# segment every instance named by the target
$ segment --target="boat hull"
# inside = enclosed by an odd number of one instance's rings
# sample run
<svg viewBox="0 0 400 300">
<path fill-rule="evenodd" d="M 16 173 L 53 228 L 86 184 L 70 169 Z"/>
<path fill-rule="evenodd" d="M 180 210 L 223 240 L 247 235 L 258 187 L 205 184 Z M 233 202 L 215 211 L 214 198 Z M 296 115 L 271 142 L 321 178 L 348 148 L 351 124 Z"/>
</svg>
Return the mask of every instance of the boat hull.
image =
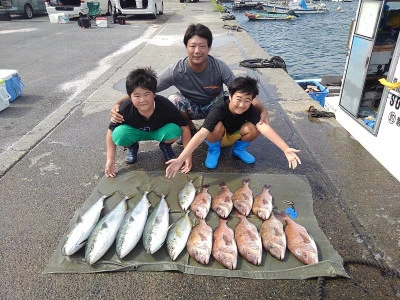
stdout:
<svg viewBox="0 0 400 300">
<path fill-rule="evenodd" d="M 263 4 L 263 9 L 267 12 L 286 13 L 290 10 L 292 10 L 297 14 L 319 14 L 328 12 L 329 11 L 325 7 L 309 8 L 305 9 L 301 8 L 297 8 L 288 6 L 281 6 L 277 5 Z"/>
<path fill-rule="evenodd" d="M 295 17 L 296 16 L 285 14 L 287 13 L 245 13 L 245 16 L 247 16 L 249 21 L 277 21 L 284 20 L 289 21 L 294 19 Z"/>
</svg>

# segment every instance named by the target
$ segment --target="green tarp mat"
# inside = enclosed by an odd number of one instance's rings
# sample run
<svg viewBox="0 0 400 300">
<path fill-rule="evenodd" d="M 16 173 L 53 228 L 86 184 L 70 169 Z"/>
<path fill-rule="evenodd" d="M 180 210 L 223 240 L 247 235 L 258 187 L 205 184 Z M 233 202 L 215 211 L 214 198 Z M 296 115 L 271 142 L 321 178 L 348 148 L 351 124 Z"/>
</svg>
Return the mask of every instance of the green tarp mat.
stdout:
<svg viewBox="0 0 400 300">
<path fill-rule="evenodd" d="M 87 199 L 80 210 L 76 212 L 69 225 L 69 229 L 61 240 L 44 273 L 86 273 L 120 271 L 178 271 L 189 274 L 246 278 L 257 279 L 304 279 L 322 276 L 327 277 L 343 276 L 348 277 L 343 267 L 343 260 L 331 245 L 319 226 L 314 214 L 311 188 L 305 176 L 291 175 L 261 174 L 201 173 L 177 174 L 175 178 L 167 179 L 164 172 L 130 171 L 122 168 L 116 178 L 109 178 L 103 177 L 96 188 Z M 311 265 L 304 265 L 299 261 L 287 250 L 285 259 L 281 261 L 273 257 L 264 250 L 261 265 L 257 266 L 250 264 L 239 256 L 236 270 L 228 270 L 221 265 L 211 256 L 209 264 L 205 266 L 198 263 L 188 255 L 186 248 L 174 262 L 170 259 L 165 245 L 153 255 L 145 253 L 141 239 L 132 252 L 122 259 L 118 258 L 115 251 L 115 243 L 101 259 L 92 265 L 87 264 L 84 260 L 84 247 L 72 256 L 63 256 L 61 250 L 66 236 L 72 228 L 79 216 L 98 199 L 100 194 L 109 194 L 118 190 L 125 195 L 134 196 L 127 202 L 129 208 L 140 200 L 144 191 L 151 191 L 148 196 L 153 208 L 159 200 L 162 194 L 167 195 L 166 199 L 170 208 L 170 225 L 184 214 L 178 203 L 178 192 L 191 178 L 198 192 L 204 184 L 210 185 L 209 192 L 213 198 L 220 191 L 219 184 L 224 181 L 232 192 L 241 187 L 243 179 L 250 179 L 250 186 L 254 196 L 260 192 L 265 184 L 272 186 L 270 191 L 276 211 L 282 211 L 289 207 L 284 201 L 292 201 L 298 216 L 295 221 L 304 226 L 313 237 L 316 242 L 319 253 L 319 263 Z M 123 197 L 117 193 L 105 201 L 105 206 L 102 212 L 102 216 L 112 209 Z M 214 229 L 218 226 L 218 217 L 211 209 L 205 221 Z M 229 217 L 228 226 L 234 229 L 239 220 L 233 211 Z M 260 229 L 262 221 L 250 213 L 248 219 Z"/>
</svg>

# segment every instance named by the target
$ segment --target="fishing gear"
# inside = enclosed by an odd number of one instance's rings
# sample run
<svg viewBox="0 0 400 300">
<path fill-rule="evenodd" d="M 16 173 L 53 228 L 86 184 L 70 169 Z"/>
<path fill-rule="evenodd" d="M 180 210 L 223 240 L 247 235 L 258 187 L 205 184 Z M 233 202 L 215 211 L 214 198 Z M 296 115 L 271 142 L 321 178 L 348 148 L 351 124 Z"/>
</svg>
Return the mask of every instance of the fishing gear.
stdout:
<svg viewBox="0 0 400 300">
<path fill-rule="evenodd" d="M 239 66 L 250 68 L 281 68 L 285 70 L 286 73 L 287 71 L 286 64 L 284 60 L 280 57 L 278 56 L 274 56 L 269 59 L 264 59 L 260 58 L 250 59 L 244 60 L 239 62 Z"/>
</svg>

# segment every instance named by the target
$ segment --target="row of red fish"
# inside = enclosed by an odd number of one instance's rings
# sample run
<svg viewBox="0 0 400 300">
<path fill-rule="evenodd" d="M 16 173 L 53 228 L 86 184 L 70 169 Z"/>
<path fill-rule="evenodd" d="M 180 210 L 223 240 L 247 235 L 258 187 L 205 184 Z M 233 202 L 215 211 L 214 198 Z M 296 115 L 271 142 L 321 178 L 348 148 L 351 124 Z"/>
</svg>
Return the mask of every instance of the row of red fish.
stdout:
<svg viewBox="0 0 400 300">
<path fill-rule="evenodd" d="M 269 219 L 263 222 L 258 233 L 257 227 L 253 224 L 243 215 L 237 214 L 240 220 L 234 231 L 227 224 L 227 220 L 219 217 L 219 225 L 213 233 L 213 229 L 208 225 L 204 219 L 199 219 L 199 224 L 194 227 L 189 236 L 187 243 L 187 249 L 190 256 L 198 262 L 205 265 L 209 263 L 210 254 L 220 263 L 228 269 L 236 269 L 238 253 L 246 260 L 255 265 L 261 265 L 263 247 L 273 256 L 278 259 L 283 260 L 285 256 L 286 248 L 300 261 L 305 264 L 313 264 L 318 262 L 318 251 L 315 243 L 304 227 L 293 221 L 285 212 L 277 213 L 278 219 L 273 213 Z M 282 222 L 278 218 L 285 221 L 286 225 L 284 231 Z"/>
<path fill-rule="evenodd" d="M 192 231 L 188 239 L 187 248 L 190 256 L 200 263 L 208 264 L 211 252 L 214 258 L 227 268 L 236 269 L 237 252 L 236 247 L 246 260 L 255 265 L 260 265 L 262 256 L 262 246 L 273 256 L 281 260 L 285 258 L 286 247 L 298 259 L 305 264 L 318 263 L 318 252 L 315 242 L 304 227 L 294 221 L 284 212 L 276 214 L 278 218 L 272 213 L 273 205 L 270 193 L 270 186 L 264 185 L 261 192 L 255 196 L 253 202 L 253 194 L 250 188 L 248 179 L 242 179 L 242 186 L 232 193 L 223 181 L 219 186 L 221 190 L 213 199 L 208 192 L 209 186 L 205 184 L 198 194 L 193 193 L 194 186 L 191 181 L 180 191 L 179 202 L 184 210 L 189 207 L 195 216 L 200 219 L 199 223 Z M 210 207 L 220 216 L 220 223 L 213 234 L 212 229 L 204 220 L 208 214 Z M 226 225 L 227 220 L 234 206 L 240 221 L 236 227 L 235 232 Z M 256 226 L 247 220 L 250 210 L 263 221 L 258 233 Z M 182 193 L 185 189 L 191 192 L 184 195 L 194 198 L 187 197 L 182 201 Z M 285 230 L 281 219 L 286 223 Z M 186 208 L 181 204 L 185 203 Z M 191 185 L 190 190 L 187 185 Z"/>
<path fill-rule="evenodd" d="M 185 210 L 190 206 L 191 210 L 197 218 L 204 219 L 207 217 L 210 208 L 221 217 L 224 218 L 228 218 L 234 206 L 240 214 L 245 216 L 249 215 L 251 211 L 261 219 L 265 220 L 269 218 L 273 208 L 272 197 L 269 192 L 271 186 L 263 185 L 262 192 L 256 195 L 253 201 L 253 193 L 249 186 L 250 179 L 244 179 L 242 182 L 242 186 L 232 193 L 224 181 L 219 185 L 220 189 L 219 193 L 213 199 L 209 193 L 209 185 L 202 186 L 201 191 L 196 195 L 195 187 L 193 185 L 191 181 L 180 190 L 178 197 L 178 201 L 182 209 Z"/>
</svg>

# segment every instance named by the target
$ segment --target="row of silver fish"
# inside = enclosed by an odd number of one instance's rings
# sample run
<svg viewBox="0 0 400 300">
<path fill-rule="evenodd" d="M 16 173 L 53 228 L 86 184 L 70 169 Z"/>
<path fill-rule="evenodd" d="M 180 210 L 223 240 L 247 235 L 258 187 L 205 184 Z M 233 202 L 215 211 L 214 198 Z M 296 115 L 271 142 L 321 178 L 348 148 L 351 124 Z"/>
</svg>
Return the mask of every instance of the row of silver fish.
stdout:
<svg viewBox="0 0 400 300">
<path fill-rule="evenodd" d="M 104 206 L 104 200 L 112 195 L 103 196 L 98 200 L 87 210 L 82 215 L 77 218 L 77 222 L 71 231 L 67 236 L 61 251 L 63 255 L 72 255 L 86 244 L 85 255 L 85 261 L 92 264 L 99 260 L 108 250 L 116 240 L 116 252 L 119 258 L 123 258 L 134 249 L 142 236 L 143 238 L 143 245 L 147 253 L 152 254 L 159 250 L 164 243 L 167 236 L 169 223 L 169 208 L 164 195 L 162 195 L 160 200 L 149 216 L 148 215 L 150 204 L 147 196 L 148 192 L 145 192 L 140 201 L 127 212 L 127 206 L 126 201 L 131 198 L 126 196 L 109 212 L 99 221 L 101 211 Z"/>
</svg>

